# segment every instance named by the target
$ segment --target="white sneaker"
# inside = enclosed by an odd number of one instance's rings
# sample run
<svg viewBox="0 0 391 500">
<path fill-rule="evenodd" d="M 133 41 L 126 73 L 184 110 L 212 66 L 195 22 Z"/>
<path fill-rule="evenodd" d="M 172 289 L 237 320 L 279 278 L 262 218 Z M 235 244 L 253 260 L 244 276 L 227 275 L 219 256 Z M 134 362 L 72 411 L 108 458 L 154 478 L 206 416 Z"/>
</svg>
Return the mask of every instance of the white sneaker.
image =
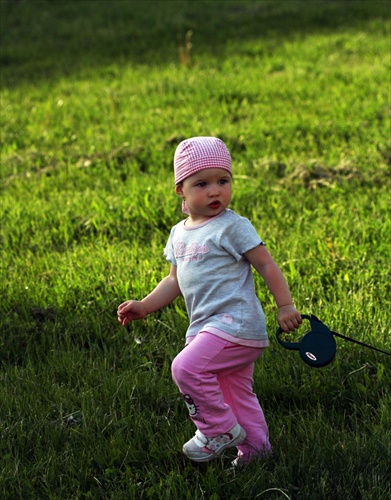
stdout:
<svg viewBox="0 0 391 500">
<path fill-rule="evenodd" d="M 183 453 L 189 458 L 194 461 L 203 462 L 209 461 L 214 459 L 221 455 L 225 449 L 236 446 L 244 441 L 246 437 L 246 431 L 237 423 L 230 431 L 212 438 L 208 438 L 202 434 L 199 430 L 197 430 L 194 437 L 183 446 Z"/>
<path fill-rule="evenodd" d="M 231 461 L 231 466 L 234 468 L 238 468 L 243 466 L 244 464 L 243 459 L 240 457 L 238 457 Z"/>
</svg>

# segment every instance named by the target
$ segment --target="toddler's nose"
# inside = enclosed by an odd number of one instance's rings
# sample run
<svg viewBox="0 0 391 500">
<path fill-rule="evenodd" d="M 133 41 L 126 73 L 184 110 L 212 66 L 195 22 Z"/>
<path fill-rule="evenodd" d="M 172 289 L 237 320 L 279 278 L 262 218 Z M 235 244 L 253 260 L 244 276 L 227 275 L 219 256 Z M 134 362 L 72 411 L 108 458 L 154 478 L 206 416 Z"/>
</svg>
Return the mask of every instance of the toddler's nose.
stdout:
<svg viewBox="0 0 391 500">
<path fill-rule="evenodd" d="M 217 185 L 211 185 L 211 186 L 209 190 L 209 196 L 218 196 L 220 192 L 219 190 L 219 186 Z"/>
</svg>

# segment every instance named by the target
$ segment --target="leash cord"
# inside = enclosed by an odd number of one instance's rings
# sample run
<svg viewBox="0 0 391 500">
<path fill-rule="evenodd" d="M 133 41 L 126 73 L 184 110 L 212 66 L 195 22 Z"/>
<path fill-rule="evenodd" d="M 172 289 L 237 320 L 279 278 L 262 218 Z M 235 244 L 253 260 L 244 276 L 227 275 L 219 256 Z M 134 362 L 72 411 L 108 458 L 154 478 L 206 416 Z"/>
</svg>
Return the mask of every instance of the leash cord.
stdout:
<svg viewBox="0 0 391 500">
<path fill-rule="evenodd" d="M 331 333 L 336 336 L 349 341 L 365 347 L 369 348 L 387 355 L 391 356 L 391 353 L 372 346 L 359 341 L 349 337 L 343 335 L 337 332 L 333 331 Z"/>
</svg>

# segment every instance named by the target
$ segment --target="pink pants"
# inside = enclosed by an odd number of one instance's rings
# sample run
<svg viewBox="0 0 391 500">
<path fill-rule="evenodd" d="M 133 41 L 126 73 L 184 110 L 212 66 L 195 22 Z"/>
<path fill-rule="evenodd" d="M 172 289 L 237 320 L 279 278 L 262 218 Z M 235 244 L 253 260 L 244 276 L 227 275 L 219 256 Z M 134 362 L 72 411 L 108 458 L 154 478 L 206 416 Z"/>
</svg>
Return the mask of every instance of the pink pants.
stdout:
<svg viewBox="0 0 391 500">
<path fill-rule="evenodd" d="M 254 362 L 262 354 L 263 349 L 244 346 L 232 343 L 207 332 L 201 332 L 177 355 L 172 364 L 172 373 L 173 379 L 183 396 L 192 419 L 199 430 L 207 437 L 213 437 L 227 432 L 238 423 L 246 430 L 246 440 L 238 448 L 238 455 L 246 462 L 254 455 L 262 456 L 268 453 L 271 449 L 268 436 L 268 430 L 262 409 L 257 398 L 252 389 L 253 379 Z"/>
</svg>

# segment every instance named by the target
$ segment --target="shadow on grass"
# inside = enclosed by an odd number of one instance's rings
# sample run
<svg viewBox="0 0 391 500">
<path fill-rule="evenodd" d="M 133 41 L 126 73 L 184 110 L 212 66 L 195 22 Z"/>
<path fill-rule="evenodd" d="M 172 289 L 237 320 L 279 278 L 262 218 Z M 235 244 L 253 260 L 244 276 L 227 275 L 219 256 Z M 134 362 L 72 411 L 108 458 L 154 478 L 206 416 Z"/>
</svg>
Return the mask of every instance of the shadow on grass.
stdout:
<svg viewBox="0 0 391 500">
<path fill-rule="evenodd" d="M 185 34 L 192 30 L 191 58 L 198 61 L 205 57 L 224 58 L 225 50 L 245 50 L 247 56 L 260 57 L 265 51 L 270 53 L 287 38 L 319 32 L 329 34 L 340 30 L 363 30 L 370 19 L 386 19 L 390 14 L 388 3 L 381 0 L 365 0 L 360 2 L 323 0 L 257 1 L 232 1 L 228 2 L 210 1 L 185 2 L 152 0 L 147 2 L 118 0 L 110 1 L 87 0 L 64 2 L 56 2 L 48 0 L 9 0 L 1 2 L 1 44 L 2 87 L 11 87 L 27 81 L 39 81 L 70 76 L 89 68 L 107 67 L 114 64 L 125 65 L 133 64 L 154 65 L 171 63 L 180 64 L 178 46 L 185 43 Z M 238 49 L 241 43 L 245 48 Z"/>
<path fill-rule="evenodd" d="M 54 349 L 59 352 L 90 351 L 98 355 L 102 355 L 108 350 L 117 348 L 117 343 L 126 343 L 122 337 L 117 338 L 118 330 L 114 311 L 109 307 L 103 310 L 96 304 L 90 304 L 91 310 L 84 313 L 76 308 L 74 303 L 65 304 L 63 308 L 55 308 L 50 305 L 43 307 L 24 299 L 15 304 L 10 303 L 3 313 L 0 324 L 0 366 L 25 366 L 27 362 L 40 365 L 45 362 L 46 357 L 52 355 Z M 100 318 L 99 323 L 93 323 L 96 317 Z"/>
</svg>

